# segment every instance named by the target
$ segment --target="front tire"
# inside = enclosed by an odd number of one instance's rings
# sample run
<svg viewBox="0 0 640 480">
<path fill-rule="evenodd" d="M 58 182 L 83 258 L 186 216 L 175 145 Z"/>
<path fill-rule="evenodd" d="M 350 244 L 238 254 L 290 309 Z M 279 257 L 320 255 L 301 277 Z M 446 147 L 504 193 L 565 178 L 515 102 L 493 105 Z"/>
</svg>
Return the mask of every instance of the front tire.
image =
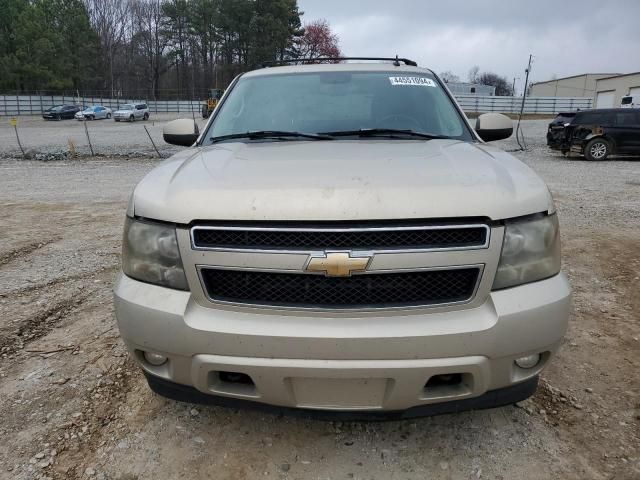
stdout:
<svg viewBox="0 0 640 480">
<path fill-rule="evenodd" d="M 111 113 L 107 113 L 107 114 L 106 118 L 109 119 L 111 118 Z"/>
<path fill-rule="evenodd" d="M 146 121 L 149 119 L 149 113 L 145 113 L 143 117 L 143 120 Z"/>
<path fill-rule="evenodd" d="M 611 151 L 611 146 L 609 142 L 601 138 L 596 138 L 589 141 L 586 146 L 584 151 L 584 155 L 587 160 L 592 161 L 601 161 L 606 159 L 610 155 Z"/>
<path fill-rule="evenodd" d="M 133 116 L 132 114 L 129 118 L 130 123 L 131 122 L 134 122 L 135 120 L 134 114 Z"/>
</svg>

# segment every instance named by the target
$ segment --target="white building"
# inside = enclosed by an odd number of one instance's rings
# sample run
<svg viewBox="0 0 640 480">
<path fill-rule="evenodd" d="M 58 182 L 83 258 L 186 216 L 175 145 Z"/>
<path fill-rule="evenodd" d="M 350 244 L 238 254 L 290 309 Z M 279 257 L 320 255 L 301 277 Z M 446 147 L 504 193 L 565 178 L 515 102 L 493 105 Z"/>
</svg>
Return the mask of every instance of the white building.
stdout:
<svg viewBox="0 0 640 480">
<path fill-rule="evenodd" d="M 628 95 L 640 95 L 640 72 L 625 74 L 601 78 L 596 81 L 596 85 L 594 99 L 595 108 L 616 108 L 620 106 L 622 97 Z"/>
<path fill-rule="evenodd" d="M 470 95 L 491 96 L 495 95 L 495 88 L 494 86 L 479 84 L 468 83 L 458 82 L 448 82 L 447 85 L 449 89 L 454 95 L 463 94 Z"/>
</svg>

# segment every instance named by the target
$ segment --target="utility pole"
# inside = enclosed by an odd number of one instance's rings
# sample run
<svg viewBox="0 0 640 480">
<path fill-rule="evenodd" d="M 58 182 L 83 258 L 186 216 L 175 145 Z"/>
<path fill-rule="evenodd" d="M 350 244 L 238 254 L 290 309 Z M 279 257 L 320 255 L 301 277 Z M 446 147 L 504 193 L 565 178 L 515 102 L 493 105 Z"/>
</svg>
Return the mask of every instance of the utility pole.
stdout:
<svg viewBox="0 0 640 480">
<path fill-rule="evenodd" d="M 519 136 L 520 130 L 521 119 L 523 114 L 527 92 L 528 80 L 532 65 L 533 57 L 530 53 L 527 67 L 525 71 L 526 74 L 524 87 L 521 106 L 516 131 L 516 140 L 520 148 L 524 151 L 526 147 L 523 137 L 522 142 Z"/>
<path fill-rule="evenodd" d="M 515 77 L 513 78 L 512 91 L 512 96 L 515 96 L 515 86 L 516 80 L 518 80 L 521 78 L 519 77 Z"/>
</svg>

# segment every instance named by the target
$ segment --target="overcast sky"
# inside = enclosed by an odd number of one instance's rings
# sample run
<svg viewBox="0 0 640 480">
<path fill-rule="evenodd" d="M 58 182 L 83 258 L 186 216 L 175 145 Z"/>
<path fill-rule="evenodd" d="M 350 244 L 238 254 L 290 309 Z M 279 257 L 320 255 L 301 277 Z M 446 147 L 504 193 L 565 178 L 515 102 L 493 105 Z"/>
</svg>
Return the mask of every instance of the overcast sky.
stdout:
<svg viewBox="0 0 640 480">
<path fill-rule="evenodd" d="M 473 65 L 509 77 L 522 77 L 518 84 L 522 85 L 529 52 L 535 56 L 530 81 L 538 81 L 588 72 L 599 73 L 640 71 L 640 0 L 511 0 L 441 0 L 436 2 L 423 0 L 299 0 L 304 22 L 320 18 L 327 19 L 340 38 L 340 47 L 345 55 L 360 56 L 405 56 L 438 72 L 450 70 L 466 81 L 468 72 Z"/>
</svg>

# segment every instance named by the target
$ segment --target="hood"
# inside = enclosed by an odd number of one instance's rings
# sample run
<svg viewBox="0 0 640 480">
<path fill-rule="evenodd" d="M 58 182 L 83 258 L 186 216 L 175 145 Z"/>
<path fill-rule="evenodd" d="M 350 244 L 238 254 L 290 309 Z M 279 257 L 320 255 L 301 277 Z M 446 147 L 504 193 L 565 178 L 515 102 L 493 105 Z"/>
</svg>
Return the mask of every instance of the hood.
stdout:
<svg viewBox="0 0 640 480">
<path fill-rule="evenodd" d="M 543 212 L 553 207 L 547 186 L 532 170 L 509 154 L 491 146 L 448 140 L 412 141 L 338 140 L 326 141 L 231 143 L 186 149 L 167 160 L 150 172 L 136 187 L 133 198 L 133 208 L 136 216 L 185 224 L 198 220 L 318 220 L 413 219 L 467 217 L 486 217 L 496 220 Z"/>
<path fill-rule="evenodd" d="M 130 113 L 134 111 L 133 109 L 118 109 L 120 110 L 116 110 L 115 113 Z"/>
</svg>

